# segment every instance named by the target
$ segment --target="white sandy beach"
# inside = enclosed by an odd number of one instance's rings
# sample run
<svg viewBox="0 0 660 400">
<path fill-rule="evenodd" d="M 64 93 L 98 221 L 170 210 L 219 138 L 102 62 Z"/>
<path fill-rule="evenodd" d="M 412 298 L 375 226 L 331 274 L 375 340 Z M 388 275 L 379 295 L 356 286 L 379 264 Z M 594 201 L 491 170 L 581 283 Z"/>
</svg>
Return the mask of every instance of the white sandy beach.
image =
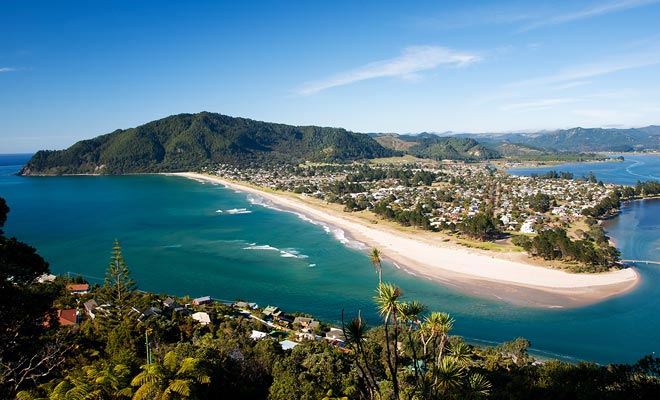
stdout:
<svg viewBox="0 0 660 400">
<path fill-rule="evenodd" d="M 589 304 L 629 291 L 638 283 L 639 277 L 635 270 L 630 268 L 599 274 L 572 274 L 559 270 L 541 267 L 513 260 L 510 255 L 459 247 L 433 240 L 427 235 L 415 235 L 396 230 L 384 225 L 370 225 L 348 214 L 323 208 L 292 196 L 265 191 L 212 176 L 192 173 L 178 173 L 173 175 L 216 182 L 240 191 L 256 194 L 274 203 L 343 229 L 353 237 L 371 247 L 377 247 L 386 259 L 390 259 L 412 272 L 456 287 L 460 290 L 484 297 L 500 299 L 525 305 L 543 307 L 571 307 Z"/>
</svg>

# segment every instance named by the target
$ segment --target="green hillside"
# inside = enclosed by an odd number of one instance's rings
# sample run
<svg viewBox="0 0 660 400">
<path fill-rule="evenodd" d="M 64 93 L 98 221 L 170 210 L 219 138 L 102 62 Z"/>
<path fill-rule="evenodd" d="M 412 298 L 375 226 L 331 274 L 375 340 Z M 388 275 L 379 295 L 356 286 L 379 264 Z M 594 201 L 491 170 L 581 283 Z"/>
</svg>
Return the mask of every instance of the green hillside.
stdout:
<svg viewBox="0 0 660 400">
<path fill-rule="evenodd" d="M 135 128 L 120 130 L 91 139 L 78 142 L 64 151 L 38 151 L 20 173 L 25 175 L 90 174 L 112 174 L 179 171 L 197 169 L 202 166 L 223 163 L 236 165 L 294 163 L 306 161 L 327 162 L 341 162 L 399 155 L 396 151 L 385 148 L 366 135 L 350 132 L 344 129 L 312 126 L 294 126 L 256 121 L 242 118 L 236 118 L 214 113 L 203 112 L 196 114 L 180 114 L 157 120 Z"/>
<path fill-rule="evenodd" d="M 416 157 L 438 160 L 448 160 L 481 161 L 500 157 L 500 154 L 495 150 L 486 147 L 477 141 L 471 138 L 441 137 L 435 134 L 424 133 L 416 135 L 376 134 L 371 134 L 377 142 L 386 147 L 407 153 Z"/>
<path fill-rule="evenodd" d="M 486 147 L 473 139 L 464 138 L 442 137 L 421 137 L 416 139 L 416 144 L 408 149 L 409 154 L 422 158 L 428 158 L 437 160 L 448 159 L 454 160 L 477 161 L 491 159 L 501 157 L 497 152 Z"/>
</svg>

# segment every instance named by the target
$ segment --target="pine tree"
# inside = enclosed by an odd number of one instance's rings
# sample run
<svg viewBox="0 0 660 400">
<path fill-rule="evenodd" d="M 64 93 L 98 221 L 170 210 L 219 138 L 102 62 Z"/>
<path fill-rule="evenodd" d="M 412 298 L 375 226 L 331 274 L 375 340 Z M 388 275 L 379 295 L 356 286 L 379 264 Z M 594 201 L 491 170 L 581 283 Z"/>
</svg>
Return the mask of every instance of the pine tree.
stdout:
<svg viewBox="0 0 660 400">
<path fill-rule="evenodd" d="M 115 239 L 111 256 L 111 260 L 107 269 L 103 287 L 101 289 L 99 296 L 103 303 L 107 305 L 107 314 L 102 318 L 111 324 L 106 325 L 114 326 L 124 320 L 137 305 L 139 299 L 136 291 L 137 287 L 135 281 L 131 278 L 129 269 L 125 264 L 119 241 Z"/>
</svg>

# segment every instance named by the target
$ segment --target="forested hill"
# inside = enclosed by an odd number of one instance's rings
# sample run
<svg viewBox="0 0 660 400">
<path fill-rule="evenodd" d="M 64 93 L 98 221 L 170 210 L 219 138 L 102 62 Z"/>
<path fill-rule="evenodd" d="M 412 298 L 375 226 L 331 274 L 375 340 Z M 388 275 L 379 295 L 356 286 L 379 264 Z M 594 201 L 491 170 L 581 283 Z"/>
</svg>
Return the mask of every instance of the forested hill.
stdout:
<svg viewBox="0 0 660 400">
<path fill-rule="evenodd" d="M 499 158 L 500 154 L 495 150 L 488 148 L 471 138 L 438 137 L 437 135 L 424 133 L 417 135 L 375 134 L 371 134 L 377 142 L 387 147 L 397 150 L 401 150 L 417 157 L 439 160 L 447 159 L 452 160 L 477 161 Z"/>
<path fill-rule="evenodd" d="M 130 129 L 120 130 L 91 139 L 78 142 L 64 151 L 38 151 L 20 172 L 24 175 L 91 174 L 112 174 L 183 171 L 217 163 L 226 163 L 235 165 L 293 163 L 305 161 L 338 162 L 394 156 L 401 153 L 384 147 L 368 136 L 343 129 L 312 126 L 294 126 L 236 118 L 214 113 L 202 112 L 197 114 L 183 114 L 171 116 Z"/>
</svg>

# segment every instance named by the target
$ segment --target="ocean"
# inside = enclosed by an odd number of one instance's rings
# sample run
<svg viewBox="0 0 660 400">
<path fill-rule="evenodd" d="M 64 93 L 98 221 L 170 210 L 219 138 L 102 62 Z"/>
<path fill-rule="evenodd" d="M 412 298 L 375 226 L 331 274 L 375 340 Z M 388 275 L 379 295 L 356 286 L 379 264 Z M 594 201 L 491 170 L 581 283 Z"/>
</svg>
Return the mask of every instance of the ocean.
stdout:
<svg viewBox="0 0 660 400">
<path fill-rule="evenodd" d="M 276 305 L 288 312 L 306 312 L 328 322 L 340 324 L 343 311 L 348 320 L 360 311 L 372 327 L 379 323 L 373 300 L 378 278 L 369 261 L 366 247 L 349 239 L 340 230 L 289 212 L 280 211 L 260 198 L 223 187 L 179 177 L 156 175 L 109 177 L 21 177 L 13 175 L 27 158 L 0 156 L 0 193 L 11 209 L 4 231 L 35 247 L 50 264 L 52 273 L 82 275 L 92 283 L 101 283 L 108 264 L 114 238 L 120 240 L 126 262 L 141 290 L 195 297 L 207 295 L 223 300 L 243 299 L 256 302 L 261 306 Z M 533 309 L 481 298 L 476 294 L 463 293 L 414 275 L 393 264 L 385 263 L 383 281 L 393 282 L 404 290 L 404 299 L 421 301 L 431 310 L 450 312 L 457 319 L 453 333 L 479 344 L 496 344 L 523 336 L 531 341 L 533 355 L 573 361 L 585 360 L 603 363 L 633 362 L 645 355 L 660 351 L 660 265 L 637 264 L 643 282 L 633 292 L 590 306 L 574 309 Z M 608 233 L 614 238 L 626 259 L 659 260 L 660 200 L 627 204 L 620 215 L 607 223 Z M 629 184 L 630 172 L 650 176 L 660 176 L 660 157 L 632 156 L 623 163 L 601 163 L 589 165 L 599 179 Z M 551 168 L 564 171 L 585 166 L 578 164 Z"/>
</svg>

